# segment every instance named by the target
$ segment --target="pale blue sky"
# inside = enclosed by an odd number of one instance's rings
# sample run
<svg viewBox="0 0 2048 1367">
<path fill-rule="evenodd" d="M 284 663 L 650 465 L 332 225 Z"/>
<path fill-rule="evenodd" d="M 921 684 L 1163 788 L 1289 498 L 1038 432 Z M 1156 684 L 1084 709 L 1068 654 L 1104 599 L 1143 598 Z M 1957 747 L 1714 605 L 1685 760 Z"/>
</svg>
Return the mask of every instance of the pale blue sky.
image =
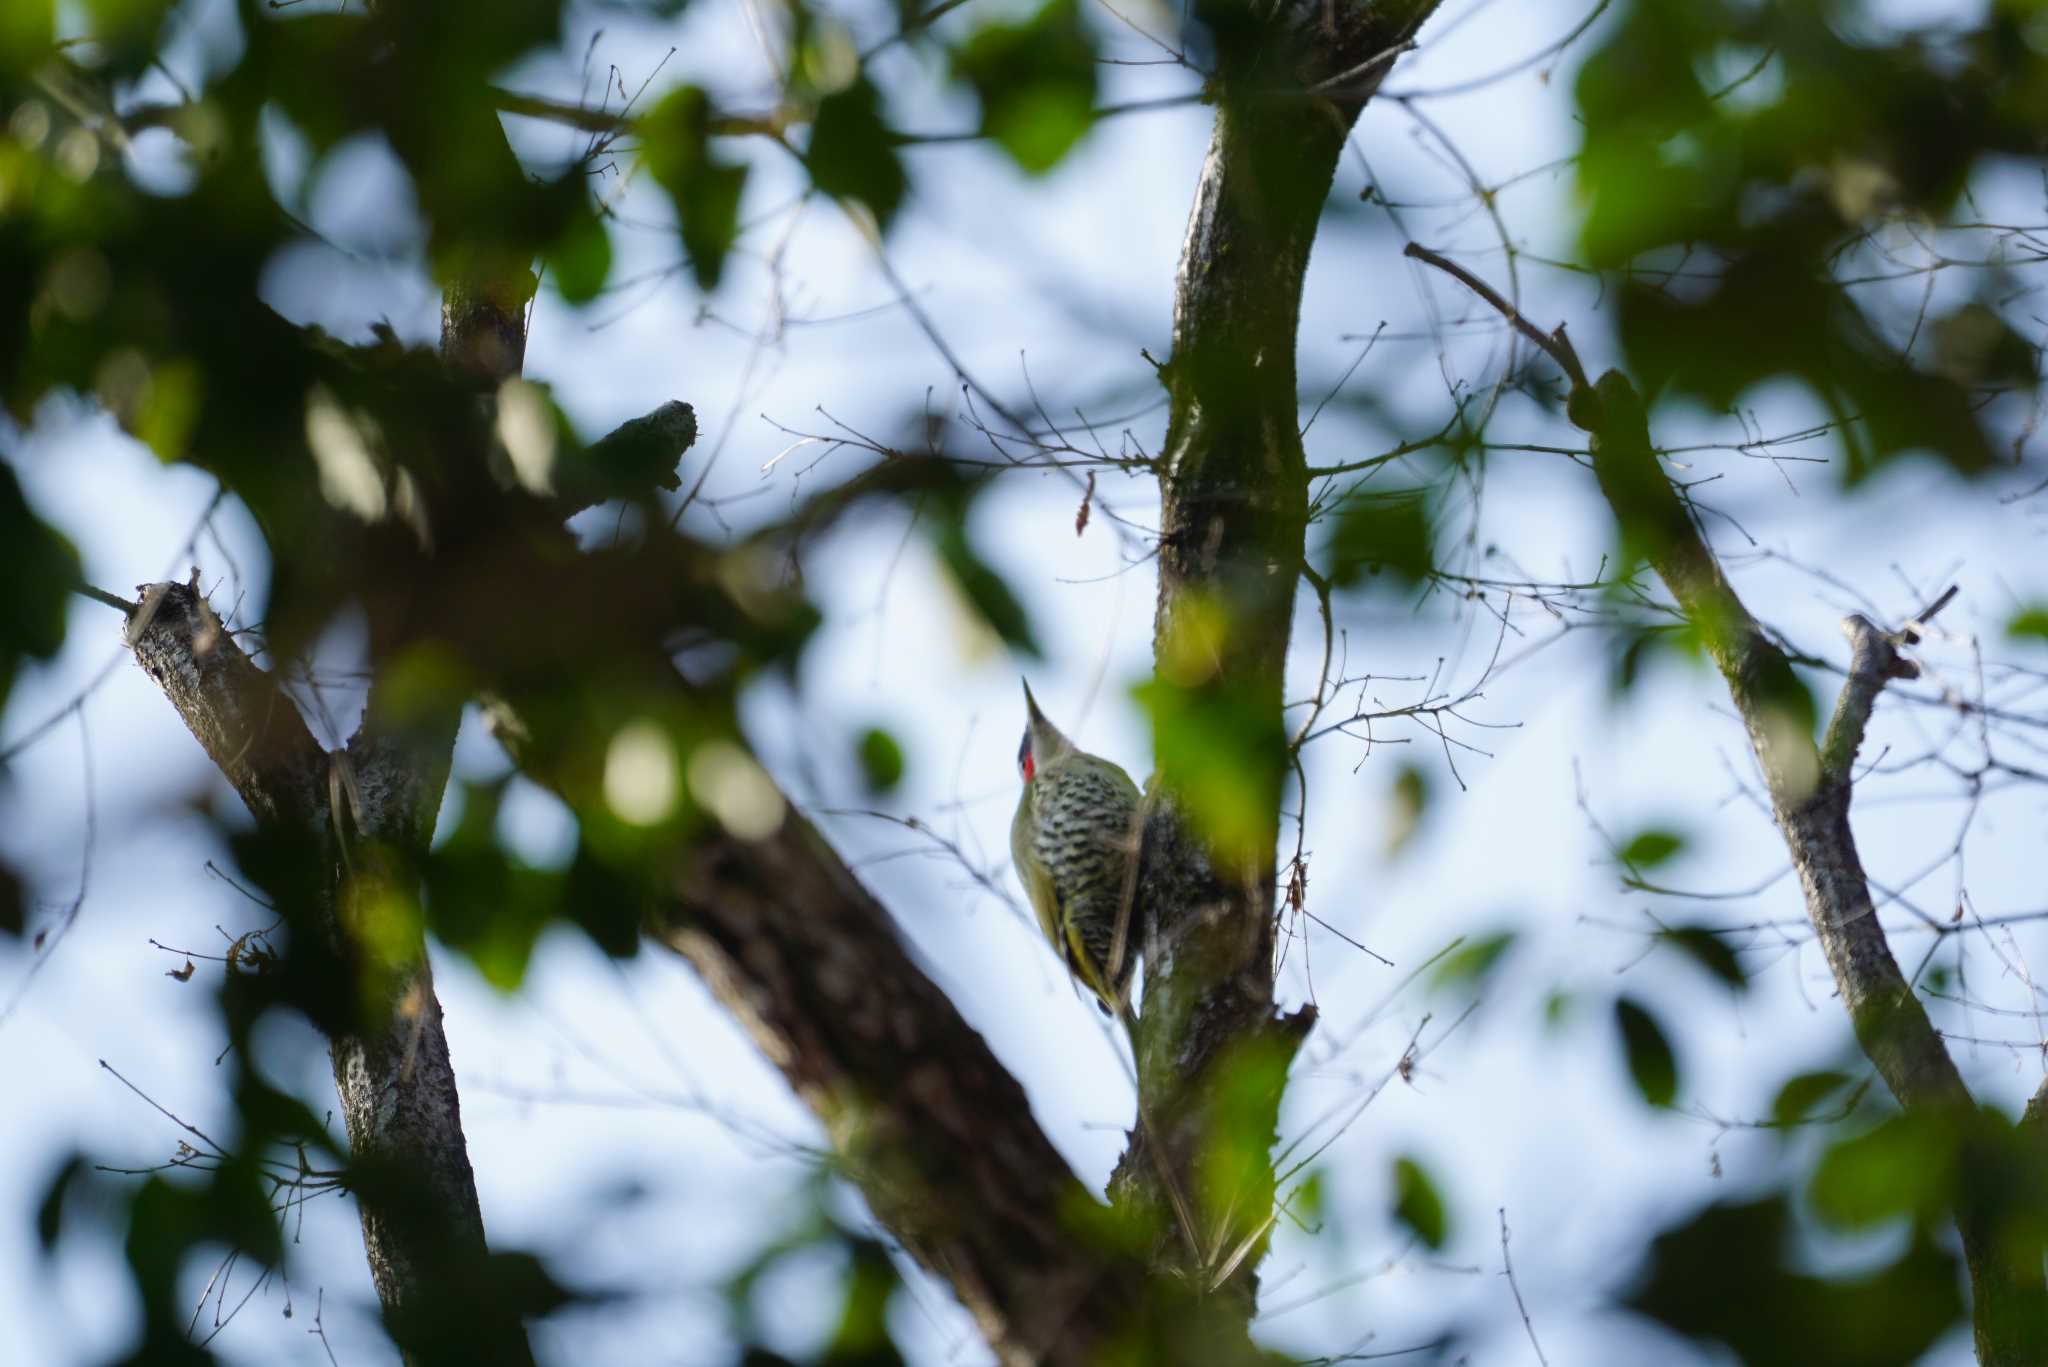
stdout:
<svg viewBox="0 0 2048 1367">
<path fill-rule="evenodd" d="M 1427 736 L 1395 725 L 1375 751 L 1335 738 L 1312 751 L 1310 909 L 1395 962 L 1389 969 L 1320 930 L 1290 951 L 1282 990 L 1324 1012 L 1285 1110 L 1284 1139 L 1383 1082 L 1416 1030 L 1433 1040 L 1466 1003 L 1410 987 L 1361 1030 L 1410 970 L 1458 936 L 1515 927 L 1524 940 L 1475 1013 L 1406 1082 L 1394 1079 L 1324 1157 L 1332 1226 L 1313 1240 L 1282 1224 L 1265 1270 L 1268 1341 L 1304 1353 L 1400 1347 L 1469 1312 L 1492 1326 L 1474 1362 L 1532 1360 L 1499 1271 L 1498 1207 L 1508 1208 L 1520 1287 L 1552 1362 L 1641 1360 L 1657 1340 L 1601 1306 L 1653 1228 L 1710 1197 L 1746 1193 L 1778 1171 L 1778 1141 L 1640 1107 L 1606 1024 L 1615 991 L 1653 1002 L 1677 1036 L 1686 1106 L 1756 1118 L 1784 1076 L 1842 1058 L 1847 1029 L 1812 945 L 1745 951 L 1760 977 L 1743 1001 L 1601 920 L 1646 927 L 1574 794 L 1617 836 L 1668 823 L 1695 836 L 1668 882 L 1718 890 L 1752 885 L 1784 864 L 1773 831 L 1737 790 L 1751 765 L 1716 678 L 1666 665 L 1626 704 L 1607 694 L 1610 641 L 1575 631 L 1493 678 L 1467 715 L 1518 729 L 1455 732 L 1493 755 L 1460 754 L 1461 793 Z M 549 936 L 519 997 L 498 996 L 451 954 L 434 959 L 491 1239 L 545 1252 L 566 1281 L 625 1286 L 641 1299 L 550 1324 L 536 1341 L 549 1361 L 717 1363 L 726 1348 L 714 1281 L 780 1230 L 818 1130 L 680 963 L 657 951 L 616 967 L 567 930 Z M 202 1128 L 223 1116 L 206 963 L 189 986 L 147 938 L 209 951 L 262 916 L 202 867 L 218 848 L 175 799 L 221 785 L 148 680 L 124 661 L 85 709 L 99 802 L 84 911 L 0 1033 L 0 1091 L 20 1100 L 0 1139 L 0 1362 L 97 1362 L 133 1324 L 116 1242 L 68 1238 L 54 1276 L 37 1269 L 28 1217 L 58 1156 L 81 1142 L 101 1161 L 158 1161 L 180 1136 L 94 1063 L 100 1058 Z M 1144 773 L 1148 734 L 1125 689 L 1148 670 L 1154 580 L 1101 517 L 1075 538 L 1076 491 L 1060 476 L 1024 473 L 977 510 L 974 534 L 1031 606 L 1048 658 L 1025 665 L 966 632 L 921 543 L 892 512 L 837 538 L 806 564 L 828 620 L 795 697 L 765 689 L 747 708 L 757 748 L 792 791 L 829 807 L 859 800 L 844 747 L 849 728 L 880 721 L 903 737 L 912 771 L 891 805 L 960 840 L 1005 885 L 1020 670 L 1070 735 Z M 818 410 L 885 432 L 923 401 L 946 408 L 956 387 L 836 210 L 779 213 L 800 186 L 790 165 L 757 155 L 748 250 L 710 304 L 674 275 L 574 311 L 542 292 L 526 362 L 591 436 L 672 396 L 692 400 L 719 462 L 708 487 L 745 520 L 859 464 L 797 448 L 771 424 L 824 432 Z M 913 150 L 915 193 L 888 256 L 970 370 L 1007 393 L 1023 359 L 1050 408 L 1116 412 L 1168 347 L 1172 271 L 1207 130 L 1201 107 L 1106 122 L 1049 181 L 1029 184 L 985 148 Z M 1997 630 L 2019 598 L 2042 596 L 2042 501 L 2003 504 L 1908 461 L 1844 506 L 1829 471 L 1720 452 L 1702 453 L 1724 551 L 1777 550 L 1850 583 L 1895 615 L 1952 578 L 1964 591 L 1942 624 L 2008 657 Z M 824 822 L 889 905 L 922 959 L 1028 1088 L 1036 1116 L 1098 1190 L 1121 1148 L 1131 1095 L 1112 1043 L 1025 921 L 895 827 L 848 817 Z M 1399 258 L 1400 236 L 1354 201 L 1365 174 L 1352 158 L 1313 264 L 1301 335 L 1306 409 L 1384 319 L 1390 328 L 1351 382 L 1392 399 L 1400 437 L 1425 429 L 1449 374 L 1482 385 L 1498 373 L 1500 334 L 1439 330 L 1471 312 L 1454 287 Z M 170 572 L 211 488 L 57 403 L 12 453 L 37 509 L 78 538 L 92 580 L 119 591 Z M 351 336 L 385 316 L 408 338 L 431 338 L 437 311 L 378 149 L 362 145 L 319 170 L 306 212 L 356 257 L 311 247 L 278 265 L 267 292 L 286 313 Z M 371 1297 L 352 1207 L 328 1199 L 311 1207 L 291 1265 L 293 1319 L 273 1286 L 213 1343 L 227 1362 L 325 1361 L 305 1330 L 322 1286 L 330 1340 L 349 1367 L 390 1360 L 363 1318 Z M 1493 456 L 1479 533 L 1539 578 L 1588 577 L 1609 541 L 1588 472 L 1553 456 Z M 35 872 L 38 913 L 50 919 L 76 894 L 84 807 L 78 726 L 69 721 L 20 758 L 0 792 L 0 846 Z M 1471 95 L 1420 104 L 1490 184 L 1571 153 L 1570 57 Z M 1453 169 L 1399 106 L 1373 105 L 1356 135 L 1380 180 L 1417 236 L 1501 280 L 1500 257 Z M 764 62 L 732 0 L 698 0 L 674 34 L 606 13 L 594 58 L 636 85 L 676 43 L 656 82 L 702 79 L 741 105 L 763 88 Z M 1386 596 L 1343 606 L 1352 672 L 1477 679 L 1494 648 L 1494 618 Z M 1564 32 L 1580 5 L 1452 5 L 1388 84 L 1419 91 L 1497 69 Z M 1969 890 L 1983 915 L 2037 908 L 2042 803 L 2022 791 L 1985 804 L 1969 843 Z M 1949 792 L 1931 773 L 1870 780 L 1857 819 L 1874 877 L 1902 881 L 1954 841 L 1955 805 L 1877 799 Z M 115 615 L 81 601 L 64 656 L 18 685 L 0 745 L 67 701 L 119 648 Z M 1778 562 L 1738 570 L 1753 609 L 1836 660 L 1845 594 Z M 1453 1244 L 1425 1260 L 1387 1219 L 1391 1162 L 1406 1152 L 1428 1163 L 1453 1204 Z M 943 1288 L 919 1279 L 895 1323 L 921 1365 L 987 1359 Z M 1569 169 L 1522 180 L 1499 204 L 1517 244 L 1538 256 L 1569 254 Z M 1591 366 L 1613 362 L 1592 282 L 1523 263 L 1524 300 L 1539 321 L 1567 319 Z M 616 281 L 673 264 L 665 207 L 641 178 L 620 188 Z M 776 1343 L 797 1351 L 826 1330 L 828 1269 L 795 1267 L 761 1290 Z M 279 1022 L 259 1039 L 259 1065 L 325 1111 L 332 1100 L 323 1047 L 304 1026 Z M 2028 926 L 1970 949 L 1973 993 L 2010 1008 L 2041 937 Z M 1409 758 L 1429 770 L 1437 801 L 1417 842 L 1387 859 L 1390 776 Z M 1986 1047 L 1958 1058 L 1990 1095 L 2014 1106 L 2041 1076 L 2033 1054 Z M 1719 921 L 1797 917 L 1797 891 L 1788 881 L 1726 906 L 1657 905 L 1658 915 Z M 507 833 L 537 858 L 562 850 L 563 815 L 529 790 L 507 806 Z M 1338 461 L 1389 445 L 1334 404 L 1308 434 L 1312 461 Z M 1104 70 L 1108 100 L 1188 88 L 1187 72 L 1122 66 Z M 265 563 L 251 525 L 231 506 L 216 523 L 253 596 Z M 1511 395 L 1494 435 L 1539 443 L 1571 435 Z M 508 84 L 573 97 L 575 58 L 528 64 Z M 1105 472 L 1104 502 L 1142 525 L 1153 507 L 1147 485 Z M 1664 442 L 1740 435 L 1732 422 L 1676 412 L 1659 423 Z M 906 126 L 961 127 L 972 108 L 924 97 L 899 111 Z M 1792 430 L 1811 416 L 1795 394 L 1756 396 L 1765 432 Z M 1914 746 L 1913 718 L 1887 705 L 1866 755 Z M 1293 694 L 1312 681 L 1320 635 L 1303 599 Z M 457 772 L 497 772 L 495 746 L 466 727 Z M 1544 640 L 1552 619 L 1524 603 L 1506 657 Z M 518 126 L 522 153 L 561 156 L 569 134 Z M 196 557 L 209 584 L 229 576 L 231 555 L 208 539 Z M 13 998 L 29 956 L 0 954 L 0 1003 Z M 305 173 L 282 134 L 269 151 L 281 184 Z M 1114 54 L 1140 58 L 1144 46 L 1096 10 Z M 1968 643 L 1936 647 L 1959 686 L 1968 686 Z M 1955 875 L 1945 869 L 1917 891 L 1945 914 Z M 2025 1036 L 2031 1023 L 1972 1017 L 1972 1034 Z M 1164 417 L 1151 411 L 1127 425 L 1153 451 Z M 1542 1024 L 1554 988 L 1574 997 L 1557 1030 Z M 1419 683 L 1374 684 L 1390 706 L 1414 700 Z M 1289 1308 L 1321 1287 L 1371 1271 L 1371 1281 Z M 345 735 L 351 698 L 327 694 Z M 212 1263 L 187 1270 L 195 1301 Z M 201 33 L 225 7 L 200 0 Z"/>
</svg>

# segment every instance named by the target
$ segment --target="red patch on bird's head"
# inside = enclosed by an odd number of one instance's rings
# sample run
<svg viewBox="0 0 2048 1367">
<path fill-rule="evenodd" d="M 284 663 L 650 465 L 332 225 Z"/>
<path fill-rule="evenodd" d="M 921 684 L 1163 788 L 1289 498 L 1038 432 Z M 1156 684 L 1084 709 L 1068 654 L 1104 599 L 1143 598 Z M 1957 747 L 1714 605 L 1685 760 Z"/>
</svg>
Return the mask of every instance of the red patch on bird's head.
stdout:
<svg viewBox="0 0 2048 1367">
<path fill-rule="evenodd" d="M 1018 756 L 1018 764 L 1024 781 L 1028 783 L 1034 778 L 1035 764 L 1032 751 L 1030 730 L 1027 728 L 1021 741 Z"/>
</svg>

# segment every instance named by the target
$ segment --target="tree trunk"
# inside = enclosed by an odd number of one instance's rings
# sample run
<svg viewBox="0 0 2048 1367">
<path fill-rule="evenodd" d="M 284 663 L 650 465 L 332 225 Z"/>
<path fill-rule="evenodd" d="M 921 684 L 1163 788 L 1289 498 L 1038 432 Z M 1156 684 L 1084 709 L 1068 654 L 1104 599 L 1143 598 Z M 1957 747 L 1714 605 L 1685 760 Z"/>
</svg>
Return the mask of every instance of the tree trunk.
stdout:
<svg viewBox="0 0 2048 1367">
<path fill-rule="evenodd" d="M 1216 124 L 1197 187 L 1177 279 L 1172 357 L 1161 372 L 1171 400 L 1160 475 L 1163 510 L 1152 692 L 1159 771 L 1153 778 L 1139 901 L 1149 952 L 1137 1041 L 1140 1117 L 1111 1185 L 1115 1199 L 1149 1218 L 1155 1259 L 1230 1306 L 1240 1326 L 1254 1314 L 1258 1267 L 1275 1213 L 1271 1149 L 1288 1068 L 1313 1021 L 1312 1007 L 1276 1016 L 1273 997 L 1277 812 L 1291 759 L 1281 710 L 1285 667 L 1307 523 L 1308 486 L 1295 363 L 1300 300 L 1312 245 L 1343 145 L 1365 102 L 1435 3 L 1282 6 L 1270 20 L 1224 4 L 1202 10 L 1220 51 Z"/>
<path fill-rule="evenodd" d="M 319 876 L 296 880 L 307 904 L 282 907 L 297 933 L 309 934 L 343 986 L 328 983 L 330 1051 L 371 1277 L 388 1327 L 410 1363 L 479 1359 L 516 1366 L 533 1361 L 519 1309 L 490 1284 L 481 1211 L 461 1125 L 459 1096 L 418 914 L 418 865 L 426 854 L 448 777 L 461 709 L 447 704 L 401 719 L 392 715 L 381 685 L 373 685 L 361 727 L 341 754 L 324 752 L 276 681 L 249 661 L 197 590 L 195 583 L 148 585 L 131 639 L 135 653 L 258 819 L 263 834 L 318 866 Z M 443 311 L 442 359 L 469 386 L 492 386 L 518 373 L 524 350 L 524 304 L 531 280 L 521 266 L 515 277 L 452 282 Z M 404 612 L 381 602 L 372 606 L 374 665 L 405 645 Z M 519 172 L 500 136 L 499 160 Z M 320 552 L 276 545 L 279 556 Z"/>
<path fill-rule="evenodd" d="M 391 1330 L 411 1361 L 446 1361 L 451 1330 L 499 1363 L 532 1361 L 517 1313 L 485 1295 L 456 1294 L 478 1284 L 485 1245 L 478 1198 L 461 1128 L 457 1090 L 418 924 L 394 952 L 369 950 L 356 919 L 387 892 L 416 899 L 416 891 L 387 882 L 424 851 L 445 780 L 453 731 L 403 739 L 380 733 L 374 715 L 350 744 L 346 761 L 321 749 L 290 699 L 243 652 L 193 585 L 148 585 L 130 637 L 136 657 L 256 816 L 261 837 L 300 864 L 280 911 L 305 943 L 293 955 L 338 979 L 321 985 L 329 1004 L 330 1045 L 371 1275 Z"/>
</svg>

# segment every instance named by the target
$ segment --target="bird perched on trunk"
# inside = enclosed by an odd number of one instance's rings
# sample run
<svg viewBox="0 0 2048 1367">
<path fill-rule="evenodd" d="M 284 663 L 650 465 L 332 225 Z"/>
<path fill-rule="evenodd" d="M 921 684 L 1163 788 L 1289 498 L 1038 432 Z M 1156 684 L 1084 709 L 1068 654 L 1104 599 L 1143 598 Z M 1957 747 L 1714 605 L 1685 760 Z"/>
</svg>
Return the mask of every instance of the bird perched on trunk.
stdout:
<svg viewBox="0 0 2048 1367">
<path fill-rule="evenodd" d="M 1014 864 L 1046 936 L 1072 975 L 1096 994 L 1105 1012 L 1120 1015 L 1129 1023 L 1128 988 L 1137 955 L 1133 874 L 1139 838 L 1139 790 L 1124 770 L 1107 760 L 1078 750 L 1039 710 L 1026 683 L 1027 724 L 1017 758 L 1024 786 L 1012 826 L 1011 841 Z"/>
</svg>

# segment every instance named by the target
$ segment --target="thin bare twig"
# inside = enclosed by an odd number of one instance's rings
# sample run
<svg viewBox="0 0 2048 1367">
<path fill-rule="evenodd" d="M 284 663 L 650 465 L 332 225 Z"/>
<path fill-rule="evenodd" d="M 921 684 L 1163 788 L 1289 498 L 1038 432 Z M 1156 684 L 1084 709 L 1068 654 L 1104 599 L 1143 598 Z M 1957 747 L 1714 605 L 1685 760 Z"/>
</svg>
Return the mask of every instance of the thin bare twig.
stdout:
<svg viewBox="0 0 2048 1367">
<path fill-rule="evenodd" d="M 1548 1367 L 1547 1359 L 1536 1337 L 1531 1318 L 1528 1312 L 1513 1271 L 1509 1249 L 1510 1233 L 1505 1217 L 1505 1208 L 1501 1206 L 1498 1210 L 1503 1270 L 1535 1354 L 1542 1367 Z"/>
</svg>

